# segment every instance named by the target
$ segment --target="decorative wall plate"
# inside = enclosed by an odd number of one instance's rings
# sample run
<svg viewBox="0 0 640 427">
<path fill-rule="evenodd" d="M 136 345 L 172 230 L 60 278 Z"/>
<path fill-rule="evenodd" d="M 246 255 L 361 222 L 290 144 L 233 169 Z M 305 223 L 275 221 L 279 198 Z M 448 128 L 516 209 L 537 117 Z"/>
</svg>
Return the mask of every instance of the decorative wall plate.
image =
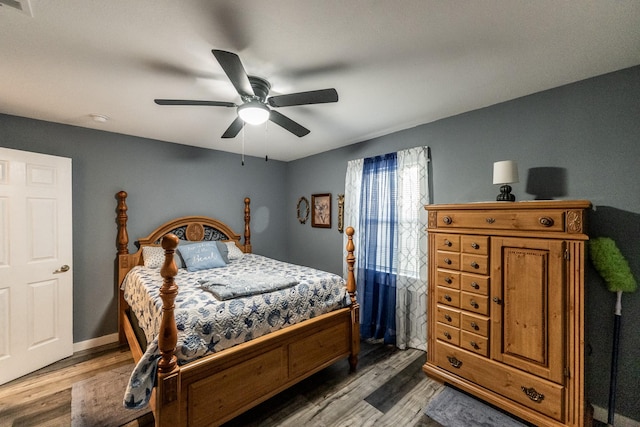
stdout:
<svg viewBox="0 0 640 427">
<path fill-rule="evenodd" d="M 309 202 L 307 198 L 303 196 L 298 199 L 297 206 L 297 217 L 299 221 L 301 224 L 305 224 L 308 218 L 310 210 L 310 207 Z"/>
</svg>

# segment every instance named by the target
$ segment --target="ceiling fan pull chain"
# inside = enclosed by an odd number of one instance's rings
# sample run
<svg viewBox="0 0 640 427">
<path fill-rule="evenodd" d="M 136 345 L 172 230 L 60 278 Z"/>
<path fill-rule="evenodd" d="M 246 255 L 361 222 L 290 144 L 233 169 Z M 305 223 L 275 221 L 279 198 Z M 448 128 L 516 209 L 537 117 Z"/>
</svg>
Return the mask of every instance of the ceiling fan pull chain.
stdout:
<svg viewBox="0 0 640 427">
<path fill-rule="evenodd" d="M 244 163 L 245 147 L 245 132 L 244 127 L 243 125 L 242 132 L 242 166 L 244 166 L 245 162 Z"/>
<path fill-rule="evenodd" d="M 268 160 L 268 155 L 267 151 L 268 143 L 268 139 L 269 135 L 268 130 L 268 122 L 269 121 L 265 122 L 265 136 L 264 140 L 265 148 L 265 162 L 269 161 Z"/>
</svg>

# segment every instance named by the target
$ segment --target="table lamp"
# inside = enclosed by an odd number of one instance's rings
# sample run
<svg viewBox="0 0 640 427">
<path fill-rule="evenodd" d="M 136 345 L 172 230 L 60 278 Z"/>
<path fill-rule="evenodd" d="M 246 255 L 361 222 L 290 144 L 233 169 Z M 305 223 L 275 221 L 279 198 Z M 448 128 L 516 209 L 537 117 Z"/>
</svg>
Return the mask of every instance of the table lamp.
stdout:
<svg viewBox="0 0 640 427">
<path fill-rule="evenodd" d="M 494 162 L 493 173 L 493 185 L 501 185 L 499 194 L 496 199 L 498 201 L 515 201 L 515 195 L 511 194 L 512 187 L 508 184 L 519 182 L 517 164 L 515 161 L 509 160 Z"/>
</svg>

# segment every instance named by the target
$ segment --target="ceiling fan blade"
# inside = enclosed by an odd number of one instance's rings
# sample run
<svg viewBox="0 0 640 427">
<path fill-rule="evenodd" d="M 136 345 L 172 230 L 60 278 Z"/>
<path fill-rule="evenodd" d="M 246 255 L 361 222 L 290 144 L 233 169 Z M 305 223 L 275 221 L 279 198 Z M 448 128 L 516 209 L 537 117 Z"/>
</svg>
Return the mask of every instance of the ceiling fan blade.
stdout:
<svg viewBox="0 0 640 427">
<path fill-rule="evenodd" d="M 302 137 L 310 133 L 310 131 L 296 122 L 278 112 L 274 110 L 271 110 L 269 119 L 273 122 L 277 124 L 287 130 L 299 137 Z"/>
<path fill-rule="evenodd" d="M 154 102 L 159 105 L 182 105 L 205 106 L 210 106 L 233 107 L 237 107 L 236 103 L 229 102 L 213 101 L 191 100 L 185 100 L 163 99 L 155 99 Z"/>
<path fill-rule="evenodd" d="M 231 82 L 241 96 L 254 96 L 254 92 L 251 85 L 247 74 L 239 58 L 235 53 L 214 49 L 212 52 L 225 72 Z"/>
<path fill-rule="evenodd" d="M 227 129 L 222 136 L 222 138 L 233 138 L 237 136 L 237 135 L 243 127 L 244 126 L 244 122 L 240 117 L 236 117 L 236 118 Z"/>
<path fill-rule="evenodd" d="M 282 107 L 299 105 L 303 105 L 336 102 L 338 101 L 338 92 L 332 88 L 331 89 L 327 89 L 303 92 L 274 96 L 269 98 L 268 101 L 269 105 L 273 107 Z"/>
</svg>

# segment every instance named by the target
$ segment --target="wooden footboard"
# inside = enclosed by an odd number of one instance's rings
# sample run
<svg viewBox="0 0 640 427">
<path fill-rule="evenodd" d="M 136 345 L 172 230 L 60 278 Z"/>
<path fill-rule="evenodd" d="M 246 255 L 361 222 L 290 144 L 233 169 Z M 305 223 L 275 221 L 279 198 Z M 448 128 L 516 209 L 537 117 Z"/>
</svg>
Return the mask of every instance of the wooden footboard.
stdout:
<svg viewBox="0 0 640 427">
<path fill-rule="evenodd" d="M 221 424 L 273 396 L 312 374 L 350 355 L 350 342 L 351 317 L 349 309 L 343 309 L 231 348 L 227 351 L 217 353 L 181 367 L 179 377 L 180 410 L 181 416 L 179 425 L 200 426 Z"/>
<path fill-rule="evenodd" d="M 351 305 L 210 355 L 181 366 L 177 365 L 174 353 L 177 340 L 177 333 L 173 311 L 178 288 L 174 280 L 178 270 L 173 258 L 179 239 L 171 234 L 164 236 L 161 243 L 165 251 L 165 260 L 161 270 L 163 284 L 160 291 L 163 302 L 161 329 L 159 340 L 161 355 L 158 368 L 158 380 L 151 403 L 157 426 L 217 426 L 229 420 L 307 377 L 341 359 L 348 357 L 351 371 L 356 370 L 359 350 L 359 308 L 355 295 L 354 257 L 353 228 L 348 226 L 347 262 L 348 266 L 347 288 L 351 301 Z M 126 229 L 126 193 L 119 192 L 118 197 L 118 287 L 131 267 L 142 263 L 140 253 L 128 254 L 128 237 Z M 120 295 L 120 337 L 129 343 L 136 361 L 143 355 L 126 312 L 126 302 Z M 249 220 L 250 216 L 248 197 L 245 201 L 245 245 L 241 246 L 245 252 L 251 252 Z M 148 241 L 156 241 L 168 227 L 159 227 Z M 225 229 L 226 236 L 240 237 Z"/>
</svg>

